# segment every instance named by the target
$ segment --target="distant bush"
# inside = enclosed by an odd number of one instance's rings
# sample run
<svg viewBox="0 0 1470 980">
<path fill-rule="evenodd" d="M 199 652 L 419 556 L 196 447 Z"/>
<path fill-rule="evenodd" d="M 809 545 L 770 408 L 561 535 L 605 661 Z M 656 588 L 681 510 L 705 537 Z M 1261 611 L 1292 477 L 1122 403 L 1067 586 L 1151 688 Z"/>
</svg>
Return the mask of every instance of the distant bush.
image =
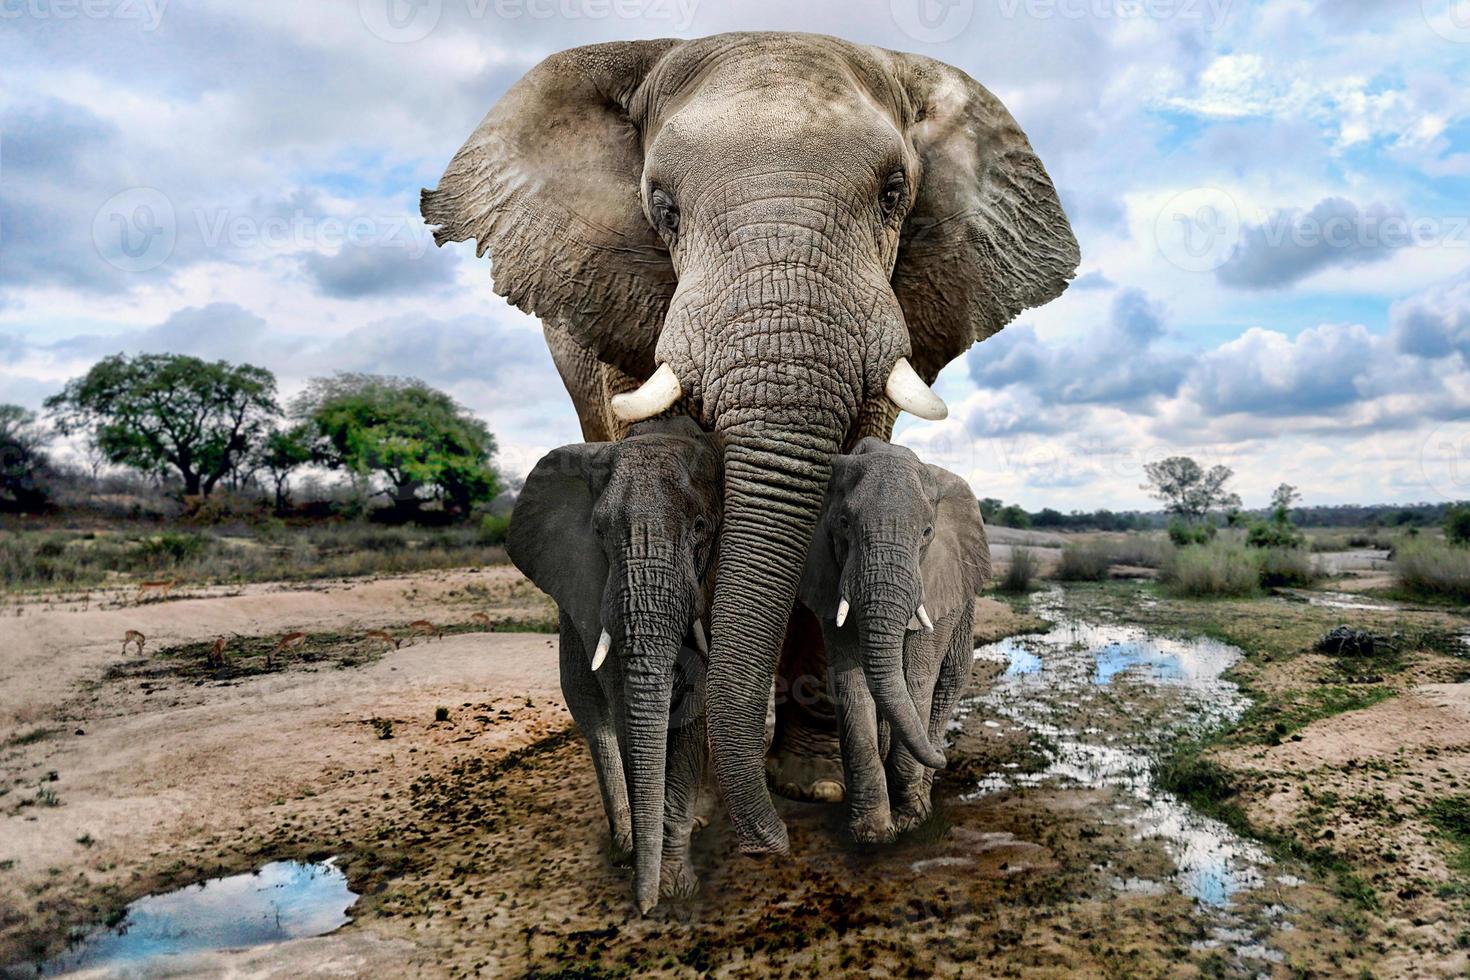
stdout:
<svg viewBox="0 0 1470 980">
<path fill-rule="evenodd" d="M 1243 545 L 1226 542 L 1212 542 L 1208 544 L 1192 544 L 1178 549 L 1162 567 L 1160 579 L 1172 594 L 1188 597 L 1241 596 L 1253 594 L 1259 587 L 1259 567 L 1250 552 Z"/>
<path fill-rule="evenodd" d="M 507 537 L 510 520 L 508 516 L 488 514 L 481 519 L 479 534 L 480 542 L 486 544 L 503 544 Z"/>
<path fill-rule="evenodd" d="M 1444 523 L 1445 536 L 1447 541 L 1455 545 L 1470 545 L 1470 503 L 1462 503 L 1452 506 L 1447 512 Z"/>
<path fill-rule="evenodd" d="M 1191 545 L 1202 545 L 1212 540 L 1216 533 L 1216 528 L 1209 523 L 1192 524 L 1178 519 L 1170 520 L 1168 528 L 1169 538 L 1174 545 L 1181 548 Z"/>
<path fill-rule="evenodd" d="M 1259 569 L 1259 584 L 1264 587 L 1278 587 L 1285 586 L 1300 587 L 1309 586 L 1321 578 L 1321 573 L 1307 550 L 1295 547 L 1263 547 L 1253 554 Z"/>
<path fill-rule="evenodd" d="M 1274 521 L 1251 521 L 1246 540 L 1247 545 L 1254 548 L 1273 549 L 1290 549 L 1299 547 L 1304 541 L 1304 536 L 1289 523 Z"/>
<path fill-rule="evenodd" d="M 1099 581 L 1107 579 L 1112 562 L 1106 544 L 1097 541 L 1067 543 L 1062 550 L 1059 564 L 1053 577 L 1061 581 Z"/>
<path fill-rule="evenodd" d="M 1110 560 L 1114 564 L 1151 568 L 1160 568 L 1173 552 L 1173 548 L 1169 542 L 1160 537 L 1141 534 L 1130 534 L 1120 538 L 1103 539 L 1099 542 L 1105 550 Z"/>
<path fill-rule="evenodd" d="M 1001 591 L 1012 593 L 1023 593 L 1029 591 L 1039 570 L 1039 562 L 1031 550 L 1024 547 L 1018 546 L 1012 548 L 1006 572 L 997 585 Z"/>
<path fill-rule="evenodd" d="M 1394 555 L 1394 570 L 1399 586 L 1408 592 L 1428 597 L 1470 602 L 1470 548 L 1457 547 L 1422 539 L 1402 542 Z"/>
<path fill-rule="evenodd" d="M 161 568 L 171 567 L 195 558 L 204 553 L 211 543 L 210 539 L 198 534 L 166 531 L 156 536 L 144 539 L 140 544 L 140 551 L 146 562 Z"/>
</svg>

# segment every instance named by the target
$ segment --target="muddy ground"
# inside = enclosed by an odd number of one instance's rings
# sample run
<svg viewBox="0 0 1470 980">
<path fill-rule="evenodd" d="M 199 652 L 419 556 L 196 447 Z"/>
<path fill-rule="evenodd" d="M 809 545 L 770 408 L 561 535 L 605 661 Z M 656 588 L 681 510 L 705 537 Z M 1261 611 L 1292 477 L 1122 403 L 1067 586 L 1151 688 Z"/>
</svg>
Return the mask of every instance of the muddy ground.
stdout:
<svg viewBox="0 0 1470 980">
<path fill-rule="evenodd" d="M 1168 761 L 1173 791 L 1229 826 L 1260 835 L 1266 871 L 1222 905 L 1202 902 L 1174 885 L 1180 855 L 1120 816 L 1118 788 L 1044 777 L 1054 747 L 1006 715 L 993 696 L 1012 672 L 994 658 L 978 662 L 934 822 L 895 847 L 866 851 L 843 841 L 841 808 L 782 802 L 793 845 L 790 857 L 757 861 L 736 855 L 723 819 L 696 838 L 702 896 L 640 920 L 631 913 L 626 870 L 611 866 L 591 765 L 559 697 L 554 637 L 523 630 L 550 625 L 550 607 L 509 568 L 495 567 L 392 579 L 197 592 L 136 606 L 124 596 L 25 602 L 8 608 L 0 669 L 0 964 L 39 960 L 139 896 L 278 859 L 338 857 L 360 899 L 352 923 L 330 936 L 176 961 L 178 972 L 364 976 L 877 975 L 1097 976 L 1294 975 L 1456 976 L 1466 969 L 1468 882 L 1457 845 L 1454 801 L 1470 790 L 1470 714 L 1464 657 L 1442 639 L 1465 625 L 1445 611 L 1347 610 L 1277 599 L 1185 604 L 1159 598 L 1146 586 L 1119 584 L 1067 590 L 1063 614 L 1220 637 L 1246 650 L 1231 674 L 1255 700 L 1228 735 Z M 1344 665 L 1308 650 L 1315 634 L 1347 616 L 1380 630 L 1418 630 L 1382 663 Z M 1172 694 L 1125 676 L 1106 690 L 1111 718 L 1148 719 Z M 1046 626 L 1008 603 L 985 599 L 979 619 L 985 640 Z M 446 628 L 446 636 L 390 650 L 362 638 L 372 628 L 398 632 L 420 617 Z M 289 630 L 306 631 L 308 643 L 267 668 L 264 652 Z M 231 639 L 231 661 L 220 669 L 199 662 L 216 635 Z M 987 793 L 976 789 L 989 775 L 1038 773 Z M 147 634 L 144 656 L 119 651 L 128 628 Z"/>
</svg>

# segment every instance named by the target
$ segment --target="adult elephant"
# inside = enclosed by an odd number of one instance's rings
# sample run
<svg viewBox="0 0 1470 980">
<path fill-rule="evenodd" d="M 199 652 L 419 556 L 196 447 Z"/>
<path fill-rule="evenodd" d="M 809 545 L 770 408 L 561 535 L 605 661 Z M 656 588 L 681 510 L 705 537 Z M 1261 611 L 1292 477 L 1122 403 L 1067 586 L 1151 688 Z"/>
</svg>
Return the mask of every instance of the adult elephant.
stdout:
<svg viewBox="0 0 1470 980">
<path fill-rule="evenodd" d="M 708 720 L 715 769 L 743 851 L 783 853 L 788 839 L 766 788 L 763 765 L 765 707 L 834 454 L 865 436 L 888 437 L 899 408 L 927 418 L 944 417 L 944 404 L 928 387 L 943 366 L 1023 311 L 1060 295 L 1078 264 L 1077 246 L 1053 186 L 1019 127 L 996 97 L 964 73 L 929 58 L 803 34 L 741 33 L 684 41 L 670 39 L 593 45 L 552 55 L 511 88 L 461 149 L 421 207 L 439 242 L 473 239 L 492 257 L 495 288 L 523 311 L 538 315 L 589 440 L 616 437 L 627 422 L 660 413 L 679 402 L 722 439 L 725 456 L 725 516 L 712 617 Z"/>
</svg>

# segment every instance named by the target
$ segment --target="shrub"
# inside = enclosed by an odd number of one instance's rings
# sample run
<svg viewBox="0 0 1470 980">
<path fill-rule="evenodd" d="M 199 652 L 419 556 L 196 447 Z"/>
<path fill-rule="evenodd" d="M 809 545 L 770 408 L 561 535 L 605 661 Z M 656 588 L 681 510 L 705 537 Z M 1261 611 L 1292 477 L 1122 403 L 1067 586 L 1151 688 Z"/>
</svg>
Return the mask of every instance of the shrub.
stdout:
<svg viewBox="0 0 1470 980">
<path fill-rule="evenodd" d="M 1099 542 L 1112 564 L 1126 565 L 1159 569 L 1167 561 L 1173 550 L 1169 542 L 1160 537 L 1140 534 L 1130 534 L 1124 537 L 1115 539 L 1105 539 Z"/>
<path fill-rule="evenodd" d="M 1107 579 L 1112 562 L 1107 547 L 1103 542 L 1093 541 L 1068 543 L 1062 550 L 1060 561 L 1053 577 L 1061 581 L 1099 581 Z"/>
<path fill-rule="evenodd" d="M 1321 577 L 1321 573 L 1308 552 L 1303 549 L 1294 547 L 1262 547 L 1254 556 L 1259 568 L 1259 583 L 1264 587 L 1293 586 L 1309 586 Z"/>
<path fill-rule="evenodd" d="M 1174 519 L 1169 522 L 1168 530 L 1169 538 L 1174 545 L 1181 548 L 1191 545 L 1204 545 L 1214 538 L 1216 531 L 1215 527 L 1209 523 L 1191 524 L 1178 519 Z"/>
<path fill-rule="evenodd" d="M 506 516 L 487 514 L 481 520 L 479 532 L 480 543 L 490 545 L 501 544 L 505 542 L 509 526 L 510 518 Z"/>
<path fill-rule="evenodd" d="M 1162 568 L 1160 578 L 1171 593 L 1185 597 L 1242 596 L 1256 592 L 1259 586 L 1259 568 L 1249 551 L 1242 545 L 1225 542 L 1214 542 L 1207 544 L 1191 544 L 1176 551 Z"/>
<path fill-rule="evenodd" d="M 1276 521 L 1267 522 L 1261 521 L 1251 521 L 1247 537 L 1247 543 L 1250 547 L 1268 549 L 1289 549 L 1299 547 L 1304 541 L 1304 536 L 1290 524 Z"/>
<path fill-rule="evenodd" d="M 1444 523 L 1444 528 L 1446 540 L 1455 545 L 1470 545 L 1470 502 L 1453 505 L 1448 508 Z"/>
<path fill-rule="evenodd" d="M 1470 603 L 1470 548 L 1456 547 L 1421 539 L 1403 541 L 1396 549 L 1394 557 L 1394 569 L 1399 586 L 1406 591 L 1419 595 Z"/>
<path fill-rule="evenodd" d="M 1032 582 L 1039 570 L 1039 562 L 1030 549 L 1020 546 L 1012 547 L 1007 569 L 998 586 L 1001 591 L 1013 593 L 1022 593 L 1030 590 Z"/>
<path fill-rule="evenodd" d="M 176 565 L 199 556 L 204 552 L 210 543 L 208 539 L 198 534 L 167 531 L 157 536 L 145 539 L 140 544 L 140 553 L 148 564 L 160 567 Z"/>
</svg>

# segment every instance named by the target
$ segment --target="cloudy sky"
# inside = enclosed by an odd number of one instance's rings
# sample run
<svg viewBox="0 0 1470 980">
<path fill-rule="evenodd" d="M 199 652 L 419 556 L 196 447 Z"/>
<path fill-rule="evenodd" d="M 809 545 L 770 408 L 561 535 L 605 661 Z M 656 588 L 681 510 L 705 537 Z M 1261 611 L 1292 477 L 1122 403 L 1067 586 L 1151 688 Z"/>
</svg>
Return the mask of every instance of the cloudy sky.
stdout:
<svg viewBox="0 0 1470 980">
<path fill-rule="evenodd" d="M 0 400 L 34 407 L 100 356 L 121 351 L 181 352 L 271 367 L 288 397 L 310 377 L 342 370 L 418 375 L 489 419 L 506 469 L 523 473 L 545 450 L 579 435 L 536 324 L 492 295 L 487 265 L 465 245 L 435 250 L 417 215 L 417 198 L 504 89 L 550 51 L 603 40 L 768 29 L 816 31 L 932 55 L 965 69 L 1005 100 L 1049 168 L 1080 240 L 1084 263 L 1072 289 L 950 365 L 938 383 L 953 412 L 946 423 L 901 422 L 897 438 L 967 476 L 979 494 L 1061 509 L 1149 506 L 1140 484 L 1142 462 L 1180 452 L 1233 466 L 1247 506 L 1261 506 L 1278 481 L 1301 485 L 1310 504 L 1470 498 L 1470 0 L 449 0 L 0 0 Z"/>
</svg>

